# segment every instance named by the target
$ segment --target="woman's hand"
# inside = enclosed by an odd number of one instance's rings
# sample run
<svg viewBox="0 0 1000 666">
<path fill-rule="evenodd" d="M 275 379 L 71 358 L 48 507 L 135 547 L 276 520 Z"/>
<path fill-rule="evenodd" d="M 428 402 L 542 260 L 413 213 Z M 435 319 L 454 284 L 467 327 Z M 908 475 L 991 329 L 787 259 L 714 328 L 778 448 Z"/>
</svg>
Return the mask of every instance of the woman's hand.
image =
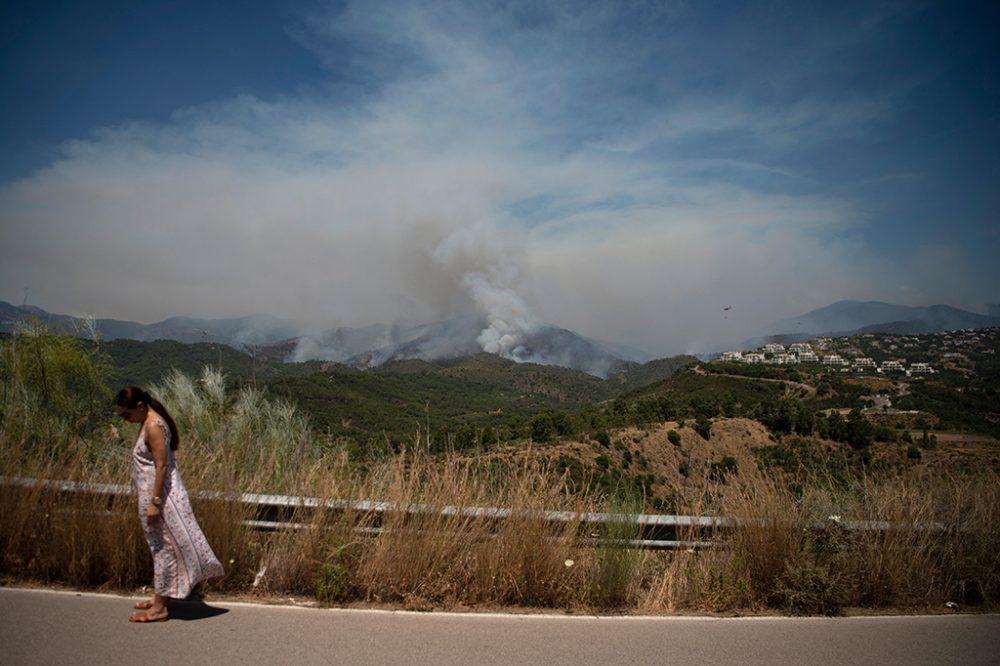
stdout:
<svg viewBox="0 0 1000 666">
<path fill-rule="evenodd" d="M 148 521 L 154 522 L 160 519 L 161 515 L 160 508 L 150 503 L 147 507 L 146 513 Z"/>
</svg>

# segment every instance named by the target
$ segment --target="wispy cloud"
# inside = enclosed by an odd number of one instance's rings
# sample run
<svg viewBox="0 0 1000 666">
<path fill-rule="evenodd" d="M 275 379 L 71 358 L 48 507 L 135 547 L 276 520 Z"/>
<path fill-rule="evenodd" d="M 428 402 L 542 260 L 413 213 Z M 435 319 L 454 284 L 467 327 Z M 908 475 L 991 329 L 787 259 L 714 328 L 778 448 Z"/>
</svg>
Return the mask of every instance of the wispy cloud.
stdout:
<svg viewBox="0 0 1000 666">
<path fill-rule="evenodd" d="M 249 95 L 176 111 L 168 124 L 126 123 L 64 145 L 62 158 L 34 175 L 0 188 L 5 241 L 0 252 L 0 284 L 11 290 L 29 284 L 43 306 L 149 320 L 176 314 L 224 316 L 260 311 L 341 325 L 448 317 L 513 294 L 518 316 L 540 318 L 597 337 L 635 344 L 655 353 L 708 350 L 737 341 L 768 321 L 844 297 L 889 297 L 904 283 L 854 232 L 871 222 L 861 208 L 832 194 L 779 158 L 867 131 L 893 115 L 892 95 L 856 91 L 832 102 L 815 86 L 781 105 L 746 82 L 736 91 L 708 83 L 712 62 L 700 64 L 683 4 L 583 5 L 576 3 L 357 3 L 335 12 L 314 14 L 295 35 L 338 75 L 328 88 L 263 100 Z M 800 77 L 799 72 L 772 68 L 771 76 Z"/>
</svg>

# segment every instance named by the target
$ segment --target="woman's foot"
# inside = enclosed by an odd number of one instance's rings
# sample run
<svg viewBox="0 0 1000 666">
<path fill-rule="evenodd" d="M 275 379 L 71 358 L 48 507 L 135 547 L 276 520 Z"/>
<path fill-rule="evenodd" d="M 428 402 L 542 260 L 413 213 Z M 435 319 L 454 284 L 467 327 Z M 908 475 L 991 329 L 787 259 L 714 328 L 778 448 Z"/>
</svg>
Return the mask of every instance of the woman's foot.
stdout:
<svg viewBox="0 0 1000 666">
<path fill-rule="evenodd" d="M 154 604 L 154 600 L 148 599 L 137 602 L 134 606 L 135 609 L 146 610 L 152 608 Z"/>
<path fill-rule="evenodd" d="M 132 614 L 129 618 L 130 622 L 140 623 L 165 621 L 169 619 L 169 616 L 165 607 L 160 612 L 156 613 L 153 611 L 143 611 Z"/>
</svg>

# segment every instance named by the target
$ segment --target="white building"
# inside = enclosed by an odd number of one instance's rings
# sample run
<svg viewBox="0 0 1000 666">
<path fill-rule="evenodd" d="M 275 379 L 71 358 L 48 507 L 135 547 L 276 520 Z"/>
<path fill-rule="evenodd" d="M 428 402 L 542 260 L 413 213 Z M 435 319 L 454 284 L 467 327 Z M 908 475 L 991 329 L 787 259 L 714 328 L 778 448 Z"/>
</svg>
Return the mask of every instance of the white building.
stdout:
<svg viewBox="0 0 1000 666">
<path fill-rule="evenodd" d="M 875 370 L 877 366 L 873 359 L 866 357 L 860 357 L 855 359 L 854 366 L 858 368 L 865 369 Z"/>
<path fill-rule="evenodd" d="M 769 343 L 763 346 L 764 353 L 779 354 L 785 352 L 785 346 L 778 343 Z"/>
<path fill-rule="evenodd" d="M 738 351 L 728 351 L 722 353 L 721 359 L 724 361 L 733 361 L 740 362 L 743 358 L 743 354 Z"/>
<path fill-rule="evenodd" d="M 846 366 L 850 364 L 847 360 L 836 354 L 828 355 L 823 357 L 822 364 L 826 365 Z"/>
<path fill-rule="evenodd" d="M 813 348 L 807 343 L 792 343 L 788 348 L 788 352 L 798 354 L 805 353 L 811 353 Z"/>
<path fill-rule="evenodd" d="M 879 369 L 879 371 L 883 373 L 898 372 L 905 372 L 905 369 L 901 361 L 896 360 L 888 360 L 890 361 L 885 361 Z"/>
<path fill-rule="evenodd" d="M 798 364 L 799 360 L 797 356 L 790 354 L 776 354 L 771 360 L 773 364 L 780 365 L 785 365 Z"/>
<path fill-rule="evenodd" d="M 931 366 L 927 363 L 920 362 L 916 362 L 911 364 L 910 369 L 911 374 L 930 374 L 934 372 Z"/>
<path fill-rule="evenodd" d="M 806 352 L 802 352 L 798 354 L 798 358 L 801 363 L 818 363 L 820 360 L 818 356 L 814 353 L 810 351 Z"/>
<path fill-rule="evenodd" d="M 765 362 L 765 358 L 763 354 L 755 353 L 748 353 L 743 356 L 743 362 L 749 364 L 762 364 Z"/>
</svg>

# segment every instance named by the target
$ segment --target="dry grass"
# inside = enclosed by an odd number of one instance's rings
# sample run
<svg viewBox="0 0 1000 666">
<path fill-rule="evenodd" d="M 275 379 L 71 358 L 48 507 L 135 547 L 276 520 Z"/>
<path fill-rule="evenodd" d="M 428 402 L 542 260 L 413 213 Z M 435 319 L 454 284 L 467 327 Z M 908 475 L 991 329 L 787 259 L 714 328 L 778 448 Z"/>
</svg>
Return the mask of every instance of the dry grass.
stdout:
<svg viewBox="0 0 1000 666">
<path fill-rule="evenodd" d="M 308 595 L 328 603 L 366 601 L 416 607 L 523 606 L 572 609 L 617 608 L 654 612 L 775 608 L 804 613 L 835 613 L 846 606 L 905 608 L 935 606 L 948 600 L 994 608 L 1000 598 L 1000 485 L 995 475 L 955 478 L 936 476 L 861 477 L 845 488 L 815 478 L 794 494 L 779 479 L 758 475 L 695 488 L 678 508 L 680 513 L 726 515 L 737 522 L 717 535 L 727 546 L 701 552 L 637 552 L 620 545 L 636 535 L 628 519 L 611 521 L 598 531 L 606 544 L 598 548 L 582 545 L 579 537 L 590 535 L 578 520 L 557 525 L 541 520 L 542 511 L 609 511 L 626 517 L 640 508 L 625 499 L 570 493 L 550 467 L 527 459 L 489 462 L 428 454 L 418 433 L 409 451 L 360 468 L 338 450 L 321 448 L 307 422 L 291 408 L 252 391 L 226 396 L 218 377 L 207 374 L 200 383 L 178 375 L 156 391 L 178 419 L 183 439 L 177 462 L 188 489 L 233 493 L 255 491 L 353 500 L 374 499 L 400 506 L 423 505 L 423 513 L 315 511 L 303 529 L 261 534 L 241 525 L 249 516 L 240 504 L 220 499 L 196 501 L 195 513 L 228 574 L 207 589 L 269 596 Z M 0 576 L 106 589 L 134 589 L 150 582 L 151 562 L 138 522 L 134 497 L 78 499 L 69 504 L 47 491 L 0 484 Z M 0 471 L 2 475 L 130 485 L 128 465 L 134 428 L 102 428 L 76 435 L 51 423 L 34 429 L 23 413 L 24 425 L 0 440 Z M 444 511 L 445 507 L 493 506 L 513 509 L 512 517 L 504 521 Z M 881 531 L 844 529 L 847 521 L 888 521 L 895 528 Z M 39 445 L 39 436 L 64 436 L 59 446 Z"/>
</svg>

